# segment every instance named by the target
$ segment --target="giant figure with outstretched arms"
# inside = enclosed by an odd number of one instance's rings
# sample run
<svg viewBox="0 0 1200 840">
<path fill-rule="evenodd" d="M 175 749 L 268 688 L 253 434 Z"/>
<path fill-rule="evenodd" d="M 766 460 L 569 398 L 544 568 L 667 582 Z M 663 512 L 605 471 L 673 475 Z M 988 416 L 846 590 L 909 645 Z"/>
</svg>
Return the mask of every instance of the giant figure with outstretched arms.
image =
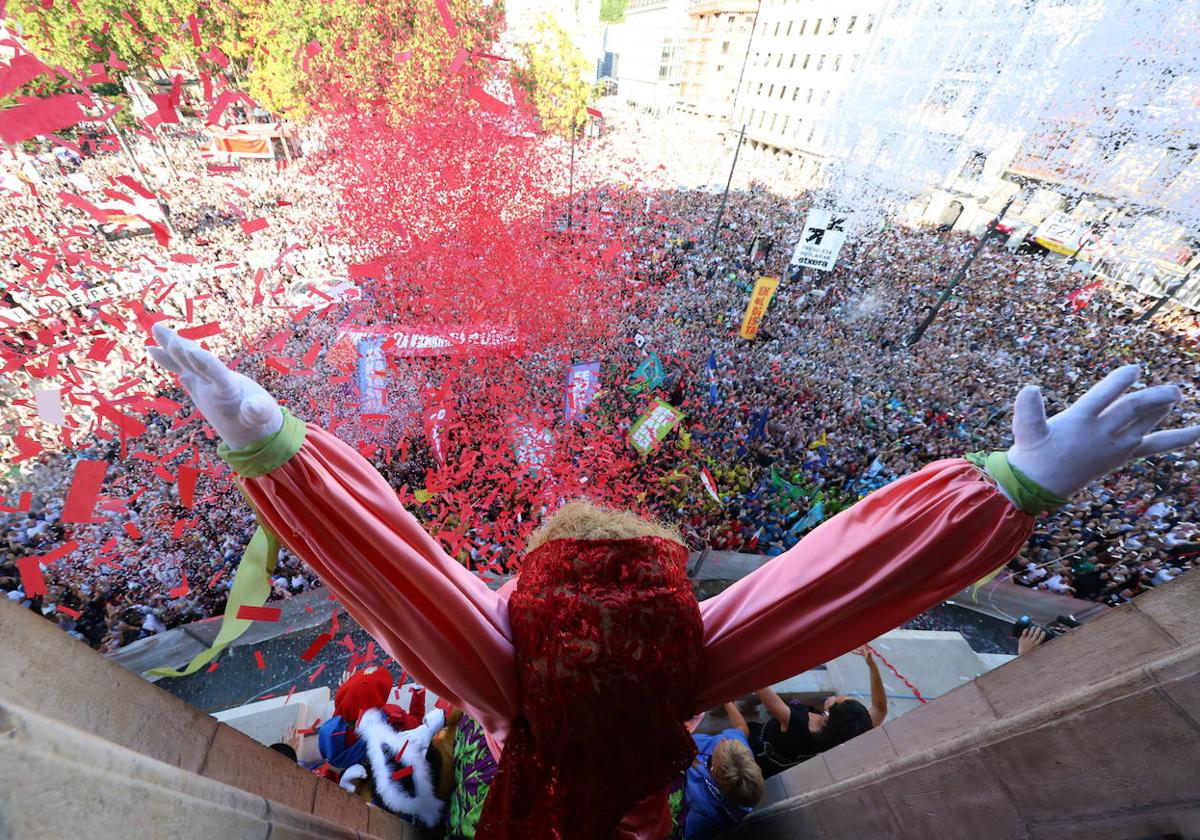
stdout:
<svg viewBox="0 0 1200 840">
<path fill-rule="evenodd" d="M 1182 396 L 1176 385 L 1159 385 L 1128 393 L 1140 375 L 1137 365 L 1116 369 L 1063 412 L 1047 420 L 1039 389 L 1026 386 L 1015 399 L 1013 445 L 1006 451 L 938 461 L 882 488 L 816 528 L 795 546 L 713 598 L 697 604 L 686 576 L 687 550 L 665 529 L 613 512 L 609 529 L 593 515 L 584 528 L 551 517 L 537 535 L 511 593 L 498 593 L 450 557 L 399 502 L 396 493 L 363 457 L 331 434 L 292 415 L 252 380 L 228 369 L 212 354 L 159 324 L 153 358 L 176 374 L 223 442 L 220 449 L 267 529 L 313 568 L 356 620 L 417 679 L 479 719 L 500 757 L 500 769 L 486 801 L 478 838 L 562 839 L 661 838 L 669 825 L 664 788 L 689 765 L 696 752 L 684 723 L 696 713 L 813 667 L 871 640 L 1007 563 L 1028 539 L 1035 515 L 1060 505 L 1089 482 L 1136 458 L 1159 454 L 1200 441 L 1200 427 L 1153 432 Z"/>
</svg>

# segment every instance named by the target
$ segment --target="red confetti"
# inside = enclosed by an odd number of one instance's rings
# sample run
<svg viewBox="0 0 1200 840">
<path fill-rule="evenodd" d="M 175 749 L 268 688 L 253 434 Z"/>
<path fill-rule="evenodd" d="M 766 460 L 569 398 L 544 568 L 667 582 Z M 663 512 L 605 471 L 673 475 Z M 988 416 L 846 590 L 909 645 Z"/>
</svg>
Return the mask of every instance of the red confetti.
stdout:
<svg viewBox="0 0 1200 840">
<path fill-rule="evenodd" d="M 66 498 L 60 520 L 65 523 L 76 523 L 85 524 L 94 521 L 92 515 L 109 463 L 102 460 L 77 461 L 71 485 Z"/>
<path fill-rule="evenodd" d="M 240 619 L 269 622 L 276 622 L 280 619 L 281 613 L 281 608 L 259 606 L 241 605 L 237 613 L 236 618 Z"/>
<path fill-rule="evenodd" d="M 182 577 L 181 583 L 177 586 L 167 591 L 171 598 L 180 598 L 186 595 L 190 590 L 190 588 L 186 573 Z"/>
<path fill-rule="evenodd" d="M 177 331 L 181 337 L 193 340 L 198 340 L 218 335 L 222 333 L 222 329 L 219 323 L 215 322 L 181 329 Z"/>
<path fill-rule="evenodd" d="M 39 565 L 40 557 L 18 558 L 16 562 L 22 587 L 27 598 L 33 598 L 39 595 L 45 595 L 47 591 L 43 574 Z"/>
<path fill-rule="evenodd" d="M 260 650 L 255 650 L 254 655 L 256 662 L 258 670 L 265 670 L 266 664 L 263 655 Z"/>
<path fill-rule="evenodd" d="M 195 502 L 195 485 L 199 472 L 196 468 L 185 465 L 179 467 L 179 473 L 177 481 L 180 501 L 181 505 L 189 509 L 193 509 Z"/>
<path fill-rule="evenodd" d="M 251 220 L 245 221 L 241 223 L 241 228 L 246 235 L 251 235 L 256 232 L 264 229 L 269 226 L 265 218 L 257 218 Z"/>
<path fill-rule="evenodd" d="M 331 633 L 322 633 L 315 639 L 305 651 L 301 654 L 300 659 L 307 662 L 312 661 L 320 652 L 335 636 Z"/>
</svg>

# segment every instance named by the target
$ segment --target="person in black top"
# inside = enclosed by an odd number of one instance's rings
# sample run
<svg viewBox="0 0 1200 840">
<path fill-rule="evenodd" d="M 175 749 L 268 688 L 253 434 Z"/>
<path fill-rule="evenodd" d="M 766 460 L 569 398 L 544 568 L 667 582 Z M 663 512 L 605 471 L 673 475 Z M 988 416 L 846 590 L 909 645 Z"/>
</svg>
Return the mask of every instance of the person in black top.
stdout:
<svg viewBox="0 0 1200 840">
<path fill-rule="evenodd" d="M 797 702 L 786 702 L 769 687 L 755 691 L 772 718 L 764 724 L 751 723 L 751 747 L 765 779 L 882 724 L 887 714 L 887 700 L 880 673 L 869 649 L 865 645 L 853 651 L 865 659 L 870 672 L 871 690 L 871 705 L 870 710 L 860 702 L 844 695 L 828 697 L 819 709 Z"/>
</svg>

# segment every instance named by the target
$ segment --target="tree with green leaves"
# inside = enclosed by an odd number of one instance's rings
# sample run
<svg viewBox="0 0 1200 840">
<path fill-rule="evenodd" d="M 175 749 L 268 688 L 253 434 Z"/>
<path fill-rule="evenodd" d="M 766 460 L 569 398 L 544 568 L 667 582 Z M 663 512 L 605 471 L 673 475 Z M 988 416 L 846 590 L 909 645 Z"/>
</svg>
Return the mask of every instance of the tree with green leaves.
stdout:
<svg viewBox="0 0 1200 840">
<path fill-rule="evenodd" d="M 514 82 L 528 94 L 544 130 L 551 133 L 567 136 L 581 128 L 587 120 L 586 109 L 596 98 L 595 85 L 588 80 L 594 68 L 563 27 L 550 17 L 544 16 L 535 23 L 532 40 L 518 45 L 523 59 L 514 70 Z"/>
<path fill-rule="evenodd" d="M 620 23 L 624 21 L 627 4 L 627 0 L 601 0 L 599 21 L 614 23 Z"/>
</svg>

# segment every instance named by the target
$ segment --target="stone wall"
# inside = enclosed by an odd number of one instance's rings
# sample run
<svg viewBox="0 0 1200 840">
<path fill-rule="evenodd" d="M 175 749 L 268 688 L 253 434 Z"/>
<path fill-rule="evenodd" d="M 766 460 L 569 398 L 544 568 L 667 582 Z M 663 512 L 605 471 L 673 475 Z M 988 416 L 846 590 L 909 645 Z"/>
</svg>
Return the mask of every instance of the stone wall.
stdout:
<svg viewBox="0 0 1200 840">
<path fill-rule="evenodd" d="M 105 659 L 32 612 L 0 598 L 0 637 L 5 643 L 0 662 L 0 838 L 130 838 L 308 838 L 415 840 L 423 835 L 408 824 L 300 768 L 296 764 Z"/>
<path fill-rule="evenodd" d="M 850 840 L 880 838 L 968 840 L 1140 840 L 1153 837 L 1200 838 L 1200 573 L 1193 572 L 1165 585 L 891 722 L 769 780 L 767 802 L 736 831 L 737 838 L 787 838 L 791 840 Z"/>
</svg>

